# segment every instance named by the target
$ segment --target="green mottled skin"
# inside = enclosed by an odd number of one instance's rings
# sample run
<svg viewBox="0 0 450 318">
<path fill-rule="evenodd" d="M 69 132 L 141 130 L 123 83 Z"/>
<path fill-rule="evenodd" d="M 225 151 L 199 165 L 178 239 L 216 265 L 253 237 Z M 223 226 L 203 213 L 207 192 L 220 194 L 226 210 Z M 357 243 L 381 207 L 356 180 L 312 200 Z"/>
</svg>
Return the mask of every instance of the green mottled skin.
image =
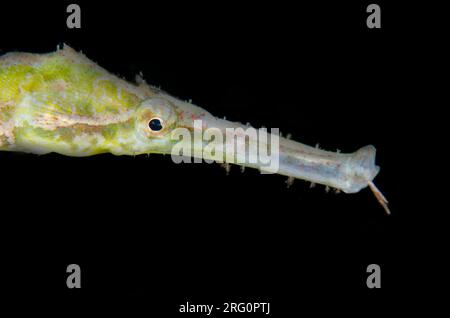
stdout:
<svg viewBox="0 0 450 318">
<path fill-rule="evenodd" d="M 140 80 L 138 85 L 131 84 L 111 74 L 68 46 L 64 46 L 63 50 L 48 54 L 10 53 L 0 57 L 0 150 L 31 152 L 39 154 L 53 152 L 73 156 L 87 156 L 107 152 L 119 155 L 126 154 L 130 155 L 153 152 L 170 152 L 172 142 L 169 137 L 170 128 L 190 126 L 185 118 L 193 118 L 206 113 L 202 109 L 175 99 L 171 103 L 164 93 Z M 165 128 L 156 134 L 148 130 L 148 122 L 153 117 L 164 118 Z M 179 104 L 175 109 L 173 103 Z"/>
</svg>

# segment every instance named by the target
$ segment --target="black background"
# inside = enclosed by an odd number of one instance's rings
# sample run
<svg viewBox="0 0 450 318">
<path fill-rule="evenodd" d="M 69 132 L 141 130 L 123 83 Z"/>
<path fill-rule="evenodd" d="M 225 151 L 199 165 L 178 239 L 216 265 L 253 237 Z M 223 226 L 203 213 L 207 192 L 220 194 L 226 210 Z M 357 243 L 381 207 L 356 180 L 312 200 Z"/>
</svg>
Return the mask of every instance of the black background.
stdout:
<svg viewBox="0 0 450 318">
<path fill-rule="evenodd" d="M 399 295 L 410 294 L 423 278 L 418 252 L 422 241 L 413 224 L 416 219 L 414 194 L 408 189 L 410 169 L 405 162 L 405 154 L 410 152 L 410 131 L 406 126 L 415 112 L 405 100 L 414 90 L 412 63 L 421 68 L 411 53 L 412 37 L 420 36 L 420 28 L 406 24 L 407 7 L 376 1 L 382 7 L 382 29 L 366 28 L 366 7 L 371 2 L 299 4 L 226 1 L 182 4 L 171 2 L 78 2 L 81 6 L 81 29 L 67 29 L 66 24 L 66 3 L 16 3 L 2 8 L 0 53 L 17 50 L 38 53 L 50 52 L 63 42 L 82 52 L 106 69 L 131 81 L 141 70 L 147 81 L 182 99 L 189 99 L 215 115 L 255 126 L 278 127 L 298 141 L 330 150 L 352 151 L 371 143 L 377 148 L 377 163 L 382 169 L 375 182 L 391 202 L 392 216 L 387 216 L 368 189 L 352 195 L 325 193 L 323 185 L 310 189 L 307 182 L 297 181 L 287 190 L 283 176 L 261 174 L 249 168 L 243 173 L 235 166 L 228 175 L 216 164 L 175 165 L 168 156 L 118 157 L 107 155 L 84 158 L 70 158 L 52 154 L 43 156 L 1 153 L 2 179 L 0 188 L 2 205 L 3 285 L 12 299 L 36 299 L 32 306 L 61 309 L 61 314 L 93 304 L 101 311 L 122 308 L 169 316 L 176 314 L 180 305 L 188 301 L 201 304 L 235 301 L 270 302 L 274 317 L 283 317 L 288 312 L 301 314 L 305 311 L 366 314 L 375 310 L 381 312 L 394 303 L 401 306 Z M 80 264 L 82 272 L 82 289 L 69 291 L 66 286 L 66 267 L 73 263 Z M 382 289 L 370 291 L 366 286 L 366 267 L 374 262 L 382 268 Z"/>
</svg>

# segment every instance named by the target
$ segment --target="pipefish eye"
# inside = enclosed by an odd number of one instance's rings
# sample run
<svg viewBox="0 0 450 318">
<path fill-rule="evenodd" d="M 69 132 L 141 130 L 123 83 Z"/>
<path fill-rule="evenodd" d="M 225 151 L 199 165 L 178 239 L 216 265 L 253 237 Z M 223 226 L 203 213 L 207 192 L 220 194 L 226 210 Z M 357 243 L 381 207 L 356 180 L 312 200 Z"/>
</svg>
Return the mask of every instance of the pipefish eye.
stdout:
<svg viewBox="0 0 450 318">
<path fill-rule="evenodd" d="M 159 118 L 153 118 L 149 121 L 148 126 L 151 131 L 157 132 L 163 129 L 163 120 Z"/>
<path fill-rule="evenodd" d="M 171 129 L 176 126 L 177 114 L 173 105 L 167 100 L 159 97 L 155 97 L 143 101 L 137 110 L 135 115 L 136 131 L 139 137 L 145 142 L 155 139 L 164 139 L 170 137 Z"/>
</svg>

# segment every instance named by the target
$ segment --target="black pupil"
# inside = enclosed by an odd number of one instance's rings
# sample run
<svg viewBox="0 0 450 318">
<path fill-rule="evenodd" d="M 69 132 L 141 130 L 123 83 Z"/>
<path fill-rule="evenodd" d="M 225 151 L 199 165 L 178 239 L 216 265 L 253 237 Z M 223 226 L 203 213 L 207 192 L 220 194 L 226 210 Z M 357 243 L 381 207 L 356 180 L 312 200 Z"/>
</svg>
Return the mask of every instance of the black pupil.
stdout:
<svg viewBox="0 0 450 318">
<path fill-rule="evenodd" d="M 157 119 L 154 119 L 150 120 L 149 124 L 149 128 L 153 131 L 160 131 L 162 129 L 162 125 L 161 120 Z"/>
</svg>

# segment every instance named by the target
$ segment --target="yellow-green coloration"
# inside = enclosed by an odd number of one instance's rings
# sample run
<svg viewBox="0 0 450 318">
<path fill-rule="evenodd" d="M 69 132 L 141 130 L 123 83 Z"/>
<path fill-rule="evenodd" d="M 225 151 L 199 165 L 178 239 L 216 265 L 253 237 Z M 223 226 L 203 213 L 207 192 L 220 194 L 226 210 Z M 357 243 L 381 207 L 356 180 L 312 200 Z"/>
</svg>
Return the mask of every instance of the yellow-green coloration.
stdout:
<svg viewBox="0 0 450 318">
<path fill-rule="evenodd" d="M 131 84 L 111 74 L 68 46 L 64 46 L 62 50 L 47 54 L 10 53 L 0 57 L 0 150 L 21 151 L 41 154 L 51 152 L 55 152 L 72 156 L 85 156 L 108 152 L 119 155 L 124 154 L 137 154 L 170 150 L 172 143 L 163 131 L 148 136 L 148 119 L 160 116 L 160 112 L 169 110 L 173 117 L 165 119 L 167 124 L 177 119 L 177 112 L 167 101 L 161 100 L 160 106 L 151 102 L 162 93 L 158 89 L 148 86 L 141 79 L 138 85 Z M 203 110 L 191 107 L 193 115 Z M 142 127 L 137 128 L 142 120 Z M 154 140 L 153 144 L 149 138 Z"/>
</svg>

